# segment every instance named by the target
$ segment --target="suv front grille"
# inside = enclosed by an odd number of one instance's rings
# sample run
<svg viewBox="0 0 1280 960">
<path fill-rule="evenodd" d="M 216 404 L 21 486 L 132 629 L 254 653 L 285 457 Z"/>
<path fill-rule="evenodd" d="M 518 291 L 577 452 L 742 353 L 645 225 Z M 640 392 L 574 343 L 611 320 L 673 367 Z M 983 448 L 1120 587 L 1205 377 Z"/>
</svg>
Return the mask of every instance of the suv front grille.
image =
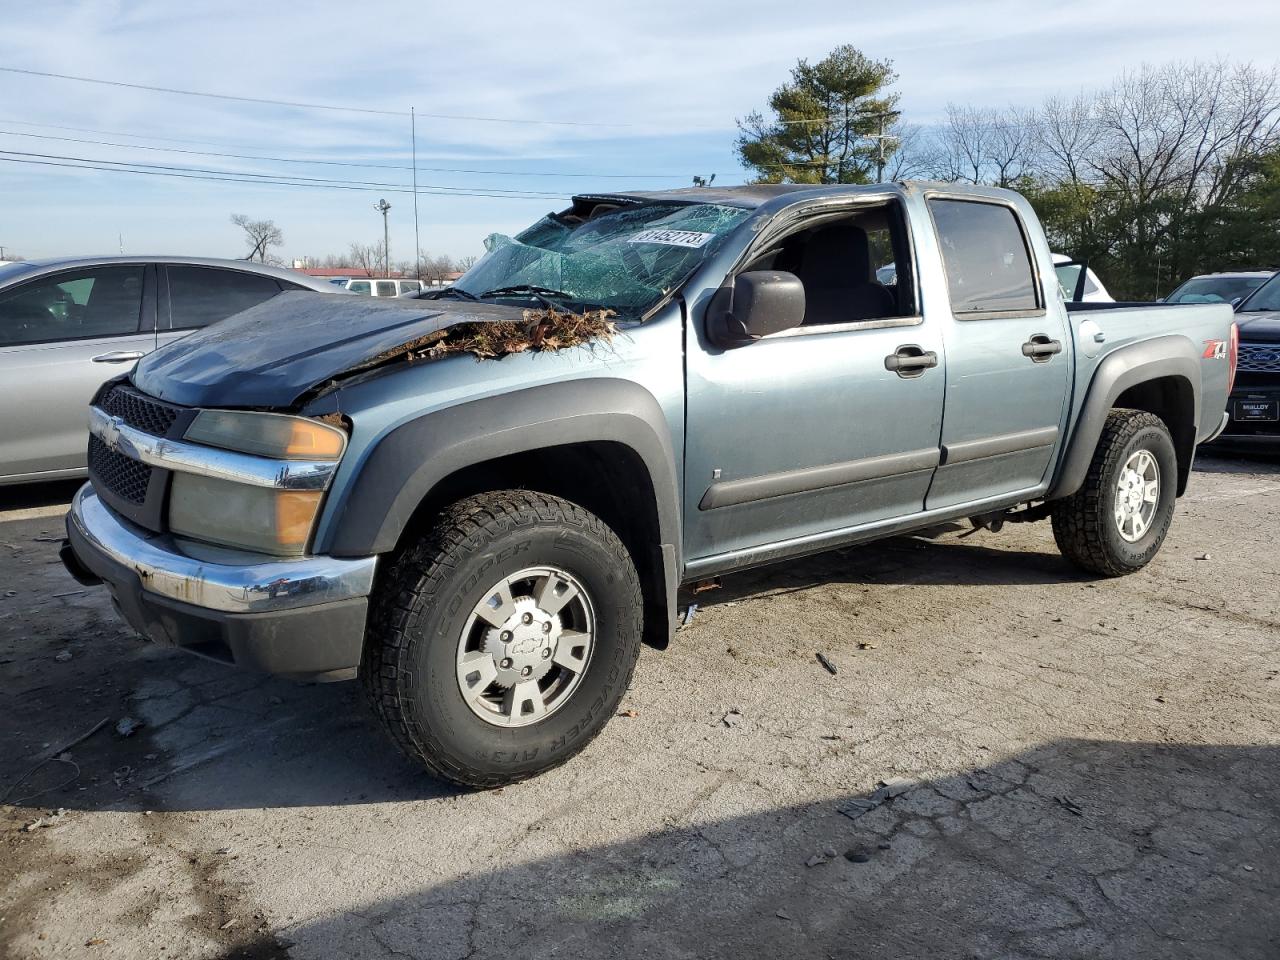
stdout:
<svg viewBox="0 0 1280 960">
<path fill-rule="evenodd" d="M 98 401 L 98 406 L 111 416 L 117 416 L 130 426 L 156 436 L 164 436 L 180 414 L 178 408 L 146 396 L 124 383 L 117 383 Z"/>
<path fill-rule="evenodd" d="M 94 481 L 126 501 L 141 506 L 146 501 L 151 475 L 152 467 L 112 450 L 96 436 L 90 436 L 88 450 L 88 467 Z"/>
<path fill-rule="evenodd" d="M 1247 344 L 1241 343 L 1238 349 L 1238 370 L 1245 372 L 1261 372 L 1280 373 L 1280 344 Z"/>
</svg>

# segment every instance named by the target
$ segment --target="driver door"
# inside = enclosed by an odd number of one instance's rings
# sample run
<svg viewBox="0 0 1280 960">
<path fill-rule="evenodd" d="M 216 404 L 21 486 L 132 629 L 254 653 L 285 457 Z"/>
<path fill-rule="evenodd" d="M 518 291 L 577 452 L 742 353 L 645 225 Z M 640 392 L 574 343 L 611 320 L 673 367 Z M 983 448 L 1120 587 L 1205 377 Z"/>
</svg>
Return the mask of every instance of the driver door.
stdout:
<svg viewBox="0 0 1280 960">
<path fill-rule="evenodd" d="M 686 556 L 694 573 L 712 573 L 840 542 L 854 528 L 920 513 L 939 459 L 945 373 L 942 337 L 919 311 L 909 243 L 901 233 L 903 220 L 897 202 L 863 205 L 843 223 L 805 229 L 781 238 L 779 256 L 764 266 L 749 264 L 747 269 L 784 269 L 797 275 L 805 286 L 806 314 L 802 326 L 723 350 L 708 341 L 703 317 L 688 326 L 685 500 Z M 873 268 L 896 251 L 900 268 L 893 288 L 878 283 Z M 886 358 L 909 355 L 929 357 L 932 366 L 895 372 Z M 821 249 L 830 241 L 839 249 Z"/>
</svg>

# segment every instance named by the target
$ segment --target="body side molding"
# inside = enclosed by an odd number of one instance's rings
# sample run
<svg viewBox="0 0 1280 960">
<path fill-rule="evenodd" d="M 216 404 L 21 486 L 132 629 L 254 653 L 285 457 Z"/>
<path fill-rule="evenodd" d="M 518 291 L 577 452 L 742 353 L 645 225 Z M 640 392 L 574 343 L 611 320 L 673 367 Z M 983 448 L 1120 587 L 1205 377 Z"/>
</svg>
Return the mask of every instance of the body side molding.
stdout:
<svg viewBox="0 0 1280 960">
<path fill-rule="evenodd" d="M 930 470 L 938 465 L 941 453 L 936 447 L 897 453 L 714 483 L 705 492 L 699 503 L 699 510 L 708 510 L 853 483 Z"/>
<path fill-rule="evenodd" d="M 1050 446 L 1056 441 L 1059 432 L 1056 426 L 1046 427 L 943 445 L 942 465 L 949 465 Z"/>
</svg>

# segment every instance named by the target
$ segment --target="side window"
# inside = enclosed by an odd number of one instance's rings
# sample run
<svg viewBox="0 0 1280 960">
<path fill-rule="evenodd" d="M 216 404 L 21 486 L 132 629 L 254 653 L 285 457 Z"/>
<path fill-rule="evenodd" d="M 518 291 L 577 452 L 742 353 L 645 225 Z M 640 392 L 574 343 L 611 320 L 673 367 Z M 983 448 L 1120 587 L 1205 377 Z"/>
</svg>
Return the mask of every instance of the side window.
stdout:
<svg viewBox="0 0 1280 960">
<path fill-rule="evenodd" d="M 392 297 L 396 296 L 396 285 L 395 281 L 377 281 L 376 286 L 376 295 L 379 297 Z"/>
<path fill-rule="evenodd" d="M 272 278 L 226 270 L 191 266 L 172 265 L 167 268 L 168 274 L 172 329 L 186 329 L 203 327 L 264 302 L 280 292 L 280 285 Z"/>
<path fill-rule="evenodd" d="M 930 199 L 929 204 L 942 253 L 953 314 L 960 315 L 1010 311 L 1033 312 L 1040 307 L 1028 246 L 1015 213 L 1008 207 L 998 204 L 962 200 Z"/>
<path fill-rule="evenodd" d="M 896 264 L 910 264 L 911 256 L 900 204 L 894 202 L 858 208 L 857 212 L 837 217 L 825 216 L 773 241 L 769 249 L 755 257 L 745 269 L 793 272 L 804 285 L 806 304 L 803 326 L 826 326 L 914 316 L 914 289 L 909 268 L 897 269 Z"/>
<path fill-rule="evenodd" d="M 65 273 L 30 281 L 0 294 L 0 347 L 32 343 L 128 335 L 139 332 L 142 301 L 144 266 L 112 266 Z"/>
<path fill-rule="evenodd" d="M 353 281 L 348 285 L 348 289 L 353 293 L 364 295 L 370 295 L 372 290 L 370 281 L 359 280 Z"/>
</svg>

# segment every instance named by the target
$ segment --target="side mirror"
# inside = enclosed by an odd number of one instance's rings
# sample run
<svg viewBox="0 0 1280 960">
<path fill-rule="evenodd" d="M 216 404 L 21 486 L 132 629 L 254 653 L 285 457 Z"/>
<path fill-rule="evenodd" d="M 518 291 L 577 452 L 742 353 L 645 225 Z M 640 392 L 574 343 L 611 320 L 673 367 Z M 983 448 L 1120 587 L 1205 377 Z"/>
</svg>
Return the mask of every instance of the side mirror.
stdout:
<svg viewBox="0 0 1280 960">
<path fill-rule="evenodd" d="M 1231 299 L 1230 303 L 1233 309 L 1238 308 L 1241 303 L 1242 303 L 1244 298 L 1240 296 L 1237 296 Z"/>
<path fill-rule="evenodd" d="M 732 290 L 722 289 L 713 301 L 708 313 L 708 332 L 712 341 L 722 346 L 733 346 L 751 342 L 771 334 L 799 326 L 805 315 L 805 296 L 803 284 L 795 274 L 778 271 L 754 271 L 739 274 L 735 277 Z"/>
</svg>

